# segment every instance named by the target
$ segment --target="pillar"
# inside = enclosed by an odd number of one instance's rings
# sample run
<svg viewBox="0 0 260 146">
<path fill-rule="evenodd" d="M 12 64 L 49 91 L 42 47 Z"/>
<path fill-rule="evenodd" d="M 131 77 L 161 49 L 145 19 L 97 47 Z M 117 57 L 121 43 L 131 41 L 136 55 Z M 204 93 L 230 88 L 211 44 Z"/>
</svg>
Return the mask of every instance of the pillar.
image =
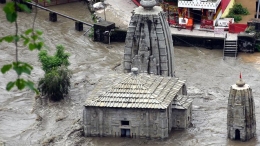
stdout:
<svg viewBox="0 0 260 146">
<path fill-rule="evenodd" d="M 78 21 L 76 21 L 75 24 L 75 29 L 78 31 L 82 31 L 83 29 L 83 23 Z"/>
<path fill-rule="evenodd" d="M 1 5 L 2 4 L 6 3 L 6 0 L 0 0 Z"/>
<path fill-rule="evenodd" d="M 49 15 L 49 21 L 54 22 L 58 21 L 57 20 L 57 14 L 53 12 L 50 12 Z"/>
</svg>

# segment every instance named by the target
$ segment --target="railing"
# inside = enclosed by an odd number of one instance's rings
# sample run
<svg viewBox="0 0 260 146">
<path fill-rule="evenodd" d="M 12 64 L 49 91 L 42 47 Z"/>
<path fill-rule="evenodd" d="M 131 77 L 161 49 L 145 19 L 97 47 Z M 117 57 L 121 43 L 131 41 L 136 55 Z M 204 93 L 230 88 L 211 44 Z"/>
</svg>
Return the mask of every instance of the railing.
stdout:
<svg viewBox="0 0 260 146">
<path fill-rule="evenodd" d="M 71 17 L 57 12 L 49 9 L 41 6 L 37 4 L 29 2 L 25 2 L 31 5 L 35 6 L 41 9 L 54 13 L 56 13 L 56 14 L 61 16 L 72 20 L 78 22 L 80 22 L 88 26 L 92 26 L 91 27 L 94 25 L 89 23 L 76 19 Z"/>
<path fill-rule="evenodd" d="M 77 0 L 50 0 L 50 2 L 48 2 L 45 0 L 38 0 L 34 2 L 39 2 L 37 3 L 45 7 L 50 6 L 62 4 L 74 2 L 79 1 Z"/>
<path fill-rule="evenodd" d="M 226 36 L 224 36 L 224 40 L 223 53 L 223 60 L 225 60 L 225 44 L 227 36 L 227 33 L 223 34 Z"/>
<path fill-rule="evenodd" d="M 179 0 L 178 3 L 178 7 L 192 8 L 207 9 L 212 9 L 216 10 L 221 1 L 222 0 L 219 0 L 208 2 L 209 1 L 205 2 L 198 1 L 200 2 L 190 1 L 181 1 Z"/>
<path fill-rule="evenodd" d="M 236 49 L 235 56 L 235 60 L 237 57 L 238 49 L 237 40 L 236 41 Z"/>
</svg>

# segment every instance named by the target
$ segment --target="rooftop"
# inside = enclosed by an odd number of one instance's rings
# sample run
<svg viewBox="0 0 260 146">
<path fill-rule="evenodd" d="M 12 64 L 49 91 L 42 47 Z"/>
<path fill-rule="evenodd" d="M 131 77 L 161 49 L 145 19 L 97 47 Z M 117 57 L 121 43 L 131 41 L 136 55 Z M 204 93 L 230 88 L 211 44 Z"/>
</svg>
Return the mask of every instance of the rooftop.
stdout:
<svg viewBox="0 0 260 146">
<path fill-rule="evenodd" d="M 191 0 L 193 1 L 189 0 L 179 0 L 178 3 L 178 7 L 190 8 L 205 9 L 214 9 L 216 13 L 216 10 L 219 5 L 221 1 L 222 0 Z"/>
<path fill-rule="evenodd" d="M 182 87 L 186 81 L 182 81 L 177 78 L 165 77 L 154 75 L 148 75 L 144 73 L 138 74 L 138 75 L 130 73 L 131 74 L 120 74 L 110 75 L 100 81 L 96 86 L 90 97 L 88 97 L 85 103 L 85 106 L 107 107 L 128 108 L 143 108 L 162 109 L 166 109 Z"/>
<path fill-rule="evenodd" d="M 172 108 L 177 109 L 187 109 L 189 107 L 193 100 L 190 98 L 189 98 L 185 95 L 179 95 L 175 97 L 172 104 Z"/>
</svg>

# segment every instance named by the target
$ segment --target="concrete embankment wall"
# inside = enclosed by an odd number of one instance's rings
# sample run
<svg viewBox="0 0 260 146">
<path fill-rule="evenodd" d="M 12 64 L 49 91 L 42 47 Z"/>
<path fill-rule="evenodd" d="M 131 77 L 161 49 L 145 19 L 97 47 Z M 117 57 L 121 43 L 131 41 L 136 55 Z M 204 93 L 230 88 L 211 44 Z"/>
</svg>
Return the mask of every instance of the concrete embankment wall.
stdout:
<svg viewBox="0 0 260 146">
<path fill-rule="evenodd" d="M 208 37 L 202 37 L 190 36 L 180 35 L 172 34 L 173 39 L 173 43 L 175 46 L 179 46 L 196 47 L 204 47 L 210 49 L 223 49 L 224 43 L 224 38 Z"/>
</svg>

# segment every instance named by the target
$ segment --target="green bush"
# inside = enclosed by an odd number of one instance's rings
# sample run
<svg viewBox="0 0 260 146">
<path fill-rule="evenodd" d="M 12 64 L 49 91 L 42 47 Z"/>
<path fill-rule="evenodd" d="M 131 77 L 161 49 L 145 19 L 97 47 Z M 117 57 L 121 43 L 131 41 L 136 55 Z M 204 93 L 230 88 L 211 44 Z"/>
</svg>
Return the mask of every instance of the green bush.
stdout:
<svg viewBox="0 0 260 146">
<path fill-rule="evenodd" d="M 39 91 L 43 94 L 41 95 L 45 95 L 50 99 L 54 101 L 58 101 L 64 98 L 64 95 L 68 94 L 70 86 L 71 71 L 66 68 L 68 67 L 62 66 L 61 66 L 57 68 L 53 68 L 46 73 L 45 73 L 44 77 L 39 80 L 38 87 Z"/>
<path fill-rule="evenodd" d="M 247 33 L 254 32 L 255 30 L 255 26 L 248 26 L 245 31 Z"/>
<path fill-rule="evenodd" d="M 238 3 L 234 4 L 233 8 L 231 8 L 227 16 L 225 17 L 228 18 L 234 18 L 234 21 L 237 22 L 241 21 L 242 19 L 241 15 L 247 15 L 249 14 L 249 10 L 248 12 L 247 8 L 242 8 L 244 7 L 240 4 L 236 4 Z"/>
<path fill-rule="evenodd" d="M 229 14 L 225 17 L 230 18 L 234 18 L 234 21 L 237 22 L 238 22 L 242 20 L 242 17 L 239 15 L 231 14 Z"/>
<path fill-rule="evenodd" d="M 93 39 L 94 39 L 94 27 L 91 27 L 89 31 L 88 36 Z"/>
<path fill-rule="evenodd" d="M 249 13 L 248 9 L 246 8 L 242 8 L 244 7 L 240 4 L 236 4 L 238 3 L 234 4 L 233 8 L 231 8 L 229 14 L 242 15 L 248 15 Z"/>
<path fill-rule="evenodd" d="M 47 50 L 41 50 L 39 54 L 38 54 L 40 62 L 42 63 L 42 69 L 46 72 L 47 72 L 53 68 L 56 68 L 62 65 L 66 66 L 66 67 L 70 65 L 69 60 L 68 62 L 69 54 L 64 52 L 64 47 L 61 45 L 60 45 L 56 47 L 56 53 L 52 56 L 48 55 Z"/>
<path fill-rule="evenodd" d="M 64 47 L 60 45 L 56 47 L 56 53 L 52 56 L 48 55 L 47 51 L 45 50 L 41 50 L 39 54 L 39 59 L 42 64 L 42 68 L 45 72 L 45 73 L 44 77 L 40 79 L 38 85 L 38 90 L 43 94 L 41 95 L 46 95 L 50 100 L 56 101 L 60 100 L 64 98 L 64 95 L 68 94 L 70 85 L 71 71 L 67 68 L 70 64 L 68 58 L 69 60 L 69 54 L 64 52 Z"/>
</svg>

